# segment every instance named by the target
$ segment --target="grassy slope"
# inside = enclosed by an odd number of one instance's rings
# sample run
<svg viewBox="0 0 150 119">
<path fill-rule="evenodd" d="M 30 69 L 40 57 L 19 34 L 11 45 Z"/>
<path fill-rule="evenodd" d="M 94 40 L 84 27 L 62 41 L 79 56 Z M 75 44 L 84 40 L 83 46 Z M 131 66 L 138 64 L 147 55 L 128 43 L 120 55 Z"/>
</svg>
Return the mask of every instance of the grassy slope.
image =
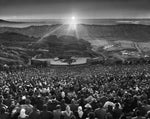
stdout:
<svg viewBox="0 0 150 119">
<path fill-rule="evenodd" d="M 81 29 L 86 30 L 88 33 L 90 38 L 92 37 L 91 41 L 92 40 L 94 40 L 96 38 L 101 39 L 103 38 L 109 40 L 126 40 L 138 42 L 145 42 L 150 41 L 150 26 L 146 25 L 134 24 L 121 24 L 117 25 L 79 25 L 78 27 L 78 31 L 80 31 L 79 35 L 82 39 L 82 34 L 83 36 Z M 0 33 L 8 31 L 11 32 L 21 33 L 22 34 L 35 37 L 41 37 L 48 33 L 52 32 L 55 29 L 59 27 L 59 25 L 45 25 L 41 26 L 32 26 L 24 28 L 12 28 L 6 27 L 0 28 Z M 66 35 L 64 31 L 62 30 L 67 30 L 67 28 L 65 28 L 69 26 L 65 26 L 61 28 L 56 30 L 54 33 L 57 32 L 56 35 L 62 34 L 60 35 Z"/>
<path fill-rule="evenodd" d="M 86 39 L 84 40 L 79 40 L 74 37 L 67 36 L 63 36 L 67 34 L 63 31 L 64 28 L 59 29 L 55 31 L 53 30 L 59 27 L 59 25 L 54 25 L 50 26 L 46 25 L 42 26 L 32 26 L 24 28 L 10 28 L 6 27 L 4 28 L 0 28 L 0 43 L 7 47 L 3 49 L 1 49 L 1 59 L 5 58 L 13 60 L 18 60 L 22 61 L 25 59 L 21 57 L 23 56 L 32 57 L 32 55 L 37 55 L 43 52 L 31 52 L 28 48 L 34 49 L 35 47 L 38 48 L 43 48 L 50 49 L 51 53 L 45 55 L 49 56 L 66 54 L 70 55 L 71 53 L 75 55 L 86 56 L 90 55 L 88 54 L 94 55 L 92 54 L 97 55 L 97 53 L 95 54 L 90 50 L 91 48 L 90 44 L 86 41 L 85 41 L 88 36 L 88 42 L 89 40 L 93 42 L 96 40 L 101 40 L 101 39 L 105 40 L 111 44 L 113 44 L 115 50 L 112 52 L 110 52 L 110 48 L 108 51 L 101 50 L 97 51 L 104 55 L 106 55 L 106 57 L 109 57 L 109 55 L 116 57 L 120 57 L 119 56 L 120 51 L 124 48 L 121 47 L 125 47 L 124 49 L 128 50 L 128 49 L 125 48 L 129 45 L 123 46 L 123 42 L 121 45 L 115 44 L 117 43 L 113 41 L 122 41 L 141 42 L 143 43 L 150 42 L 150 26 L 143 25 L 127 24 L 121 24 L 117 25 L 79 25 L 77 30 L 81 31 L 79 34 L 80 37 Z M 39 44 L 35 43 L 41 37 L 50 32 L 52 32 L 52 35 L 55 34 L 59 36 L 59 38 L 57 37 L 46 36 Z M 130 47 L 131 50 L 136 48 L 129 43 Z M 8 46 L 14 47 L 16 48 L 7 50 Z M 22 47 L 26 49 L 22 52 Z M 29 44 L 34 44 L 32 45 L 29 48 Z M 84 35 L 88 35 L 85 38 L 84 36 Z M 86 30 L 86 32 L 84 31 L 81 30 Z M 21 49 L 18 49 L 19 46 Z M 55 51 L 57 52 L 52 52 Z"/>
</svg>

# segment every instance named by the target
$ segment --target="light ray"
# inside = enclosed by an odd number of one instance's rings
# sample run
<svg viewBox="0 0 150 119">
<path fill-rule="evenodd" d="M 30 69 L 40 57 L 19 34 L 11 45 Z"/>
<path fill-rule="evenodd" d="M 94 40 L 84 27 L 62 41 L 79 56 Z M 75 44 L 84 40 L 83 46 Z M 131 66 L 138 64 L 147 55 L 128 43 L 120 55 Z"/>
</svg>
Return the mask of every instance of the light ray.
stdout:
<svg viewBox="0 0 150 119">
<path fill-rule="evenodd" d="M 79 39 L 78 28 L 79 23 L 78 25 L 78 19 L 74 16 L 72 16 L 72 17 L 68 19 L 67 23 L 68 27 L 67 31 L 67 35 L 75 36 L 78 40 Z"/>
<path fill-rule="evenodd" d="M 76 30 L 77 25 L 77 23 L 78 25 L 77 20 L 75 16 L 73 16 L 72 15 L 70 24 L 71 30 Z"/>
<path fill-rule="evenodd" d="M 51 35 L 56 31 L 60 29 L 61 29 L 61 28 L 64 24 L 61 25 L 52 30 L 50 29 L 51 30 L 47 33 L 36 42 L 41 42 L 44 38 L 50 36 Z"/>
</svg>

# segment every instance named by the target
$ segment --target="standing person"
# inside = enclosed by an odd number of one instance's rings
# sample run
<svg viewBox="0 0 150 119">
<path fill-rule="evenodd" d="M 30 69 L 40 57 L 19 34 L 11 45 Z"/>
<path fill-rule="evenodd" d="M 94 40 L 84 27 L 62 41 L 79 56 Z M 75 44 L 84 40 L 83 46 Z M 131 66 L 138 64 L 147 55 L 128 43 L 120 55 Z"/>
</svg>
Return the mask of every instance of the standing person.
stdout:
<svg viewBox="0 0 150 119">
<path fill-rule="evenodd" d="M 150 106 L 145 99 L 143 102 L 142 109 L 143 107 L 143 115 L 146 115 L 147 112 L 150 111 Z"/>
<path fill-rule="evenodd" d="M 9 119 L 9 113 L 7 113 L 5 108 L 3 106 L 0 111 L 0 119 Z"/>
<path fill-rule="evenodd" d="M 79 106 L 78 109 L 77 113 L 76 111 L 75 114 L 76 119 L 85 119 L 86 117 L 85 118 L 85 113 L 83 111 L 81 106 Z"/>
<path fill-rule="evenodd" d="M 103 103 L 99 104 L 99 109 L 98 107 L 95 111 L 95 117 L 98 119 L 105 119 L 106 113 L 106 109 L 104 109 L 102 104 Z"/>
<path fill-rule="evenodd" d="M 37 109 L 39 109 L 41 111 L 43 107 L 44 102 L 42 97 L 40 96 L 42 95 L 38 95 L 36 99 L 35 100 L 36 106 L 37 104 Z"/>
<path fill-rule="evenodd" d="M 141 116 L 140 111 L 138 109 L 136 112 L 136 116 L 131 119 L 147 119 L 145 117 Z"/>
<path fill-rule="evenodd" d="M 108 104 L 108 108 L 106 112 L 106 119 L 113 119 L 113 107 L 109 105 Z"/>
<path fill-rule="evenodd" d="M 29 116 L 29 118 L 32 119 L 40 119 L 40 112 L 36 107 L 35 105 L 33 108 L 33 111 L 32 112 Z"/>
<path fill-rule="evenodd" d="M 76 104 L 76 103 L 75 99 L 72 99 L 70 106 L 71 111 L 73 111 L 73 113 L 77 111 L 78 109 L 79 104 Z M 82 107 L 81 106 L 81 108 L 82 108 Z"/>
<path fill-rule="evenodd" d="M 92 107 L 88 102 L 85 106 L 84 112 L 85 114 L 86 119 L 91 111 L 92 112 L 93 112 Z"/>
<path fill-rule="evenodd" d="M 2 95 L 0 95 L 0 110 L 3 108 L 7 108 L 7 107 L 3 102 L 4 99 Z"/>
<path fill-rule="evenodd" d="M 57 109 L 53 111 L 53 119 L 61 119 L 62 114 L 61 113 L 61 106 L 59 105 L 57 105 L 56 108 Z"/>
<path fill-rule="evenodd" d="M 73 113 L 70 109 L 70 106 L 68 105 L 67 104 L 66 109 L 65 111 L 62 111 L 62 116 L 63 114 L 64 119 L 71 119 L 72 115 L 73 117 Z"/>
<path fill-rule="evenodd" d="M 150 111 L 148 111 L 147 114 L 146 119 L 150 119 Z"/>
<path fill-rule="evenodd" d="M 29 116 L 25 113 L 27 111 L 25 109 L 21 109 L 20 112 L 20 116 L 19 114 L 18 119 L 28 119 Z"/>
<path fill-rule="evenodd" d="M 87 119 L 95 119 L 95 115 L 94 112 L 90 112 L 88 115 Z"/>
<path fill-rule="evenodd" d="M 116 102 L 115 107 L 113 110 L 113 118 L 115 119 L 119 119 L 122 114 L 122 109 L 119 108 L 119 104 L 117 103 Z"/>
<path fill-rule="evenodd" d="M 65 99 L 62 99 L 61 102 L 61 110 L 64 111 L 65 111 L 67 104 L 65 103 Z"/>
<path fill-rule="evenodd" d="M 53 119 L 53 115 L 52 112 L 48 111 L 47 109 L 47 105 L 43 105 L 43 111 L 41 111 L 40 115 L 40 119 Z"/>
</svg>

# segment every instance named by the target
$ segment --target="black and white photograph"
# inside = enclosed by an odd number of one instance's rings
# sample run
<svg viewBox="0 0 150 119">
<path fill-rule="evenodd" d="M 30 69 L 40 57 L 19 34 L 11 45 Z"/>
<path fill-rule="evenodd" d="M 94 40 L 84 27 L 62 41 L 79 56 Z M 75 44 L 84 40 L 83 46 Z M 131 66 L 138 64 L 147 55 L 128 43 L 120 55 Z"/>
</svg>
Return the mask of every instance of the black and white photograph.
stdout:
<svg viewBox="0 0 150 119">
<path fill-rule="evenodd" d="M 0 0 L 0 119 L 150 119 L 150 0 Z"/>
</svg>

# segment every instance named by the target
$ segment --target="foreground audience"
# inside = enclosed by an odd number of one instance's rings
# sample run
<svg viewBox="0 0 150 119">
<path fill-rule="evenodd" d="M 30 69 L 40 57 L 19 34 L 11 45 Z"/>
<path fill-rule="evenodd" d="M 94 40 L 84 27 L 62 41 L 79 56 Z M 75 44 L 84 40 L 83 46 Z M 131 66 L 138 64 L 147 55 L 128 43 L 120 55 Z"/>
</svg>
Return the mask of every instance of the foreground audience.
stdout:
<svg viewBox="0 0 150 119">
<path fill-rule="evenodd" d="M 22 70 L 16 71 L 6 71 L 8 72 L 0 71 L 0 119 L 150 119 L 150 65 L 132 65 L 124 66 L 126 65 L 110 66 L 94 65 L 92 66 L 76 66 L 40 68 L 27 68 Z"/>
</svg>

